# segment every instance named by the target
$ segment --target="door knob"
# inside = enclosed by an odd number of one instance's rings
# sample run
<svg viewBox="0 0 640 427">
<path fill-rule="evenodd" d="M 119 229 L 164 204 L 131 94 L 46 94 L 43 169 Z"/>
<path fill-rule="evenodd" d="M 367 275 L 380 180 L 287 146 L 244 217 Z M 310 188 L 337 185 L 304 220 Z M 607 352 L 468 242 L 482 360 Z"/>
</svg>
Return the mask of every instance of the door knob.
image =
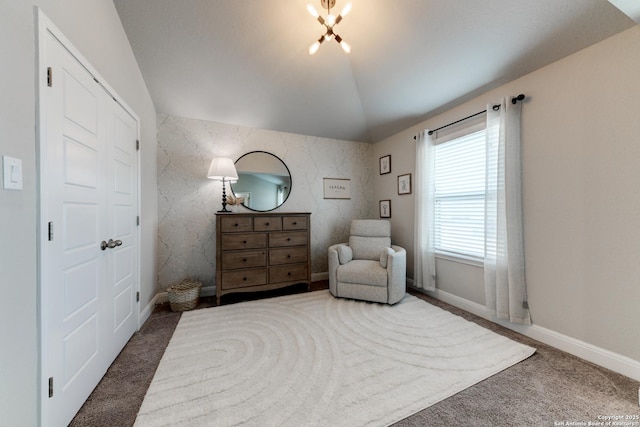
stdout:
<svg viewBox="0 0 640 427">
<path fill-rule="evenodd" d="M 121 240 L 117 240 L 109 239 L 109 241 L 108 242 L 104 241 L 101 242 L 101 246 L 100 246 L 103 251 L 109 248 L 111 249 L 122 245 L 122 241 Z"/>
</svg>

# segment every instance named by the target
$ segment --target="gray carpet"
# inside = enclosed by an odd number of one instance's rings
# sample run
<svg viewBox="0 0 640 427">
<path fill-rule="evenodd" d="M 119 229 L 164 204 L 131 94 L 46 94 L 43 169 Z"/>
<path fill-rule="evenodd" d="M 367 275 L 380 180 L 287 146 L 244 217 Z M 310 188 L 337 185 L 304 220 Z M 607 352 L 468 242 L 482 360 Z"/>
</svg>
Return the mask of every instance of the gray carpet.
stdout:
<svg viewBox="0 0 640 427">
<path fill-rule="evenodd" d="M 550 426 L 573 423 L 597 422 L 600 415 L 640 415 L 638 403 L 638 382 L 587 362 L 416 292 L 411 292 L 416 296 L 518 342 L 537 348 L 537 352 L 529 358 L 449 398 L 398 422 L 394 426 Z M 172 313 L 166 304 L 157 307 L 145 325 L 133 336 L 72 422 L 70 426 L 131 426 L 162 355 L 180 317 L 180 313 Z M 228 295 L 222 301 L 226 304 L 257 297 L 274 296 L 300 291 L 293 288 L 264 295 Z M 200 307 L 214 306 L 213 299 L 202 299 Z M 327 288 L 326 281 L 312 285 L 312 290 Z"/>
</svg>

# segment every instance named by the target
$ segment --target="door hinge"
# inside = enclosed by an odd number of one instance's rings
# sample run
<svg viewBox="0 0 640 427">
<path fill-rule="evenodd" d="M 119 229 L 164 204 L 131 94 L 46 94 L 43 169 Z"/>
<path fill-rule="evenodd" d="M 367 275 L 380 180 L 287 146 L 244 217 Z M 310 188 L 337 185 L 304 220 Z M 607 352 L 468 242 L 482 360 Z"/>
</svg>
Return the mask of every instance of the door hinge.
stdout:
<svg viewBox="0 0 640 427">
<path fill-rule="evenodd" d="M 136 150 L 139 151 L 140 149 L 140 141 L 138 140 L 136 140 Z"/>
<path fill-rule="evenodd" d="M 53 222 L 49 222 L 48 225 L 48 240 L 51 241 L 53 240 Z"/>
<path fill-rule="evenodd" d="M 48 380 L 48 397 L 51 398 L 53 397 L 53 377 L 50 377 Z"/>
<path fill-rule="evenodd" d="M 136 221 L 138 227 L 140 224 L 140 216 L 137 216 Z"/>
<path fill-rule="evenodd" d="M 525 309 L 529 309 L 529 305 L 527 301 L 523 301 L 522 304 L 522 308 Z"/>
<path fill-rule="evenodd" d="M 140 292 L 138 292 L 140 291 L 136 292 L 136 302 L 139 302 L 140 300 Z"/>
<path fill-rule="evenodd" d="M 47 83 L 48 87 L 52 87 L 52 69 L 53 68 L 49 67 L 47 69 Z"/>
</svg>

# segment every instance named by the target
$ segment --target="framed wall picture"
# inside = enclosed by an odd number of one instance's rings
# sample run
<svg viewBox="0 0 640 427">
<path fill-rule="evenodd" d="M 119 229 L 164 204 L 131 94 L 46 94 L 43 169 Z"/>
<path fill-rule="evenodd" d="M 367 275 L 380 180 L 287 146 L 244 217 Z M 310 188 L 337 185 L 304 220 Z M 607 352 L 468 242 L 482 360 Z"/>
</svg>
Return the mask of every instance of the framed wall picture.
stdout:
<svg viewBox="0 0 640 427">
<path fill-rule="evenodd" d="M 391 200 L 380 200 L 379 204 L 380 208 L 380 218 L 390 218 L 391 216 Z"/>
<path fill-rule="evenodd" d="M 350 179 L 328 178 L 323 178 L 323 199 L 351 199 Z"/>
<path fill-rule="evenodd" d="M 398 176 L 398 195 L 409 194 L 411 194 L 412 190 L 411 185 L 411 173 L 407 174 L 401 175 Z"/>
<path fill-rule="evenodd" d="M 387 174 L 391 172 L 391 155 L 387 155 L 382 157 L 381 157 L 379 161 L 380 171 L 380 175 L 385 174 Z"/>
</svg>

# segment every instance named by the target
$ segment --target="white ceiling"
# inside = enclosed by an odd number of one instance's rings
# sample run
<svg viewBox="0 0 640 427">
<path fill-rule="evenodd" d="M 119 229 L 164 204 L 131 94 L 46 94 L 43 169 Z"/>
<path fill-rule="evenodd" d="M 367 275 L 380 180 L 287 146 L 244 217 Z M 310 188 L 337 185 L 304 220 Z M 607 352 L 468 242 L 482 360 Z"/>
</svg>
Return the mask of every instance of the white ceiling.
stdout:
<svg viewBox="0 0 640 427">
<path fill-rule="evenodd" d="M 320 0 L 113 0 L 158 112 L 178 116 L 329 138 L 360 141 L 378 141 L 485 91 L 517 78 L 635 25 L 632 19 L 604 0 L 354 0 L 351 12 L 334 30 L 353 47 L 351 54 L 345 55 L 335 41 L 325 42 L 315 56 L 308 56 L 307 49 L 323 32 L 323 28 L 306 10 L 307 2 L 321 10 Z M 339 13 L 348 0 L 338 0 L 333 12 Z"/>
</svg>

